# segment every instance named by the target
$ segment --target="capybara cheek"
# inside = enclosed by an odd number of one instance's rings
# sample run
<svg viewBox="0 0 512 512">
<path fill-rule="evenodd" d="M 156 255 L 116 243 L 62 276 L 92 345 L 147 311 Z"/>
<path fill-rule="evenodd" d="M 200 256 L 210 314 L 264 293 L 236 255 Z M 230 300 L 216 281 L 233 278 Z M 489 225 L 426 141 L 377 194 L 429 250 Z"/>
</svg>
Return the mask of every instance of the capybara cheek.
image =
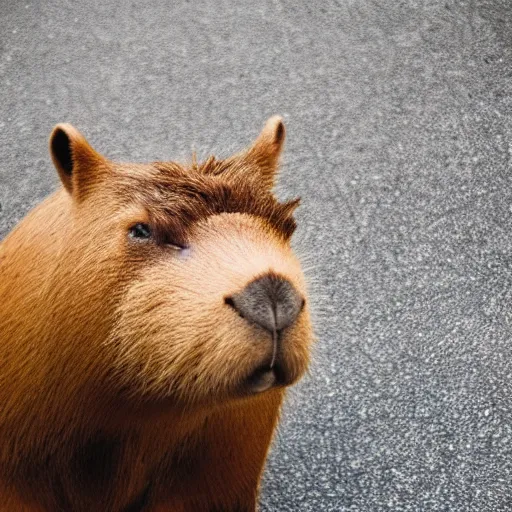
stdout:
<svg viewBox="0 0 512 512">
<path fill-rule="evenodd" d="M 157 292 L 146 283 L 137 283 L 130 289 L 118 310 L 117 321 L 107 342 L 115 352 L 115 369 L 112 373 L 114 382 L 127 393 L 136 396 L 168 397 L 180 401 L 192 402 L 216 396 L 220 399 L 230 393 L 257 362 L 269 353 L 265 343 L 251 342 L 253 328 L 222 306 L 206 308 L 204 303 L 200 309 L 193 303 L 188 303 L 181 293 L 162 289 Z"/>
</svg>

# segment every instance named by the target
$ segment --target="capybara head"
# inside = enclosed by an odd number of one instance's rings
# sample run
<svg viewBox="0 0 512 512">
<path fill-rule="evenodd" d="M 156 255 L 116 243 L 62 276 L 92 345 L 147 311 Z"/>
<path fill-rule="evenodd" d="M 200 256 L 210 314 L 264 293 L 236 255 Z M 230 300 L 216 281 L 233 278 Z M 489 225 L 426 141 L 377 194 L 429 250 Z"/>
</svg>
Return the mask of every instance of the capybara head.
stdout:
<svg viewBox="0 0 512 512">
<path fill-rule="evenodd" d="M 50 139 L 51 155 L 70 200 L 70 220 L 66 231 L 65 270 L 61 278 L 66 281 L 68 309 L 81 331 L 98 332 L 76 351 L 81 360 L 101 382 L 105 393 L 141 402 L 145 400 L 186 405 L 217 403 L 248 397 L 296 382 L 307 368 L 312 337 L 306 288 L 300 264 L 289 245 L 295 228 L 293 213 L 299 201 L 280 203 L 271 192 L 286 131 L 281 119 L 273 116 L 250 148 L 223 161 L 212 158 L 185 166 L 174 162 L 143 164 L 113 163 L 95 151 L 75 128 L 64 123 L 55 127 Z"/>
</svg>

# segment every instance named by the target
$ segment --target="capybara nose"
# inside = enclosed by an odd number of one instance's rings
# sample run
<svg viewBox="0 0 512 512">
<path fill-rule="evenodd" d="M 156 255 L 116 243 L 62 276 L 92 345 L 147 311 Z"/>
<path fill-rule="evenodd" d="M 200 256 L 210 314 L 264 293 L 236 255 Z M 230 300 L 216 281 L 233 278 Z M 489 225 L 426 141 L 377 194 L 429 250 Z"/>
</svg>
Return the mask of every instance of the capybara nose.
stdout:
<svg viewBox="0 0 512 512">
<path fill-rule="evenodd" d="M 303 308 L 305 301 L 289 281 L 276 275 L 268 274 L 253 281 L 241 291 L 225 299 L 226 303 L 236 310 L 243 318 L 262 327 L 271 332 L 282 330 L 292 325 Z"/>
</svg>

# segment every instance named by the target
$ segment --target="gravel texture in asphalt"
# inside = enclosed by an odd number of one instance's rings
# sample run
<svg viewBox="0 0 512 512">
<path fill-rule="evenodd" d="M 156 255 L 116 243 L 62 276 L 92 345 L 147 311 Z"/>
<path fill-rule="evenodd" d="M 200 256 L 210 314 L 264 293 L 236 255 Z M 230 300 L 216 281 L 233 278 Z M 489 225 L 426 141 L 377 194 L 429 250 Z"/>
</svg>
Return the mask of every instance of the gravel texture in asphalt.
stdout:
<svg viewBox="0 0 512 512">
<path fill-rule="evenodd" d="M 296 245 L 305 258 L 311 282 L 318 340 L 311 375 L 290 393 L 266 472 L 261 501 L 261 511 L 512 511 L 512 323 L 512 177 L 512 3 L 508 0 L 329 0 L 309 3 L 280 0 L 115 2 L 107 0 L 85 2 L 1 0 L 0 15 L 0 238 L 59 183 L 46 148 L 51 126 L 65 120 L 78 126 L 96 148 L 113 159 L 140 161 L 188 158 L 194 148 L 202 157 L 212 152 L 225 156 L 249 143 L 270 114 L 283 114 L 289 132 L 278 193 L 283 197 L 302 196 Z"/>
</svg>

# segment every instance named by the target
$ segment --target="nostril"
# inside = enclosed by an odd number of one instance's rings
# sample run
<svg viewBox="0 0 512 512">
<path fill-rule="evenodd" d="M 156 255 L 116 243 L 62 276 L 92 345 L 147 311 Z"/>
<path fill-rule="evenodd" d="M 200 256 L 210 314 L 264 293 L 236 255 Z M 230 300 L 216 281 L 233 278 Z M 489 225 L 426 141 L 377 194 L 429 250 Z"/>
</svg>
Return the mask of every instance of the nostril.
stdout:
<svg viewBox="0 0 512 512">
<path fill-rule="evenodd" d="M 245 317 L 242 311 L 237 305 L 234 300 L 233 297 L 225 297 L 224 300 L 225 304 L 233 309 L 241 318 L 245 318 Z"/>
</svg>

